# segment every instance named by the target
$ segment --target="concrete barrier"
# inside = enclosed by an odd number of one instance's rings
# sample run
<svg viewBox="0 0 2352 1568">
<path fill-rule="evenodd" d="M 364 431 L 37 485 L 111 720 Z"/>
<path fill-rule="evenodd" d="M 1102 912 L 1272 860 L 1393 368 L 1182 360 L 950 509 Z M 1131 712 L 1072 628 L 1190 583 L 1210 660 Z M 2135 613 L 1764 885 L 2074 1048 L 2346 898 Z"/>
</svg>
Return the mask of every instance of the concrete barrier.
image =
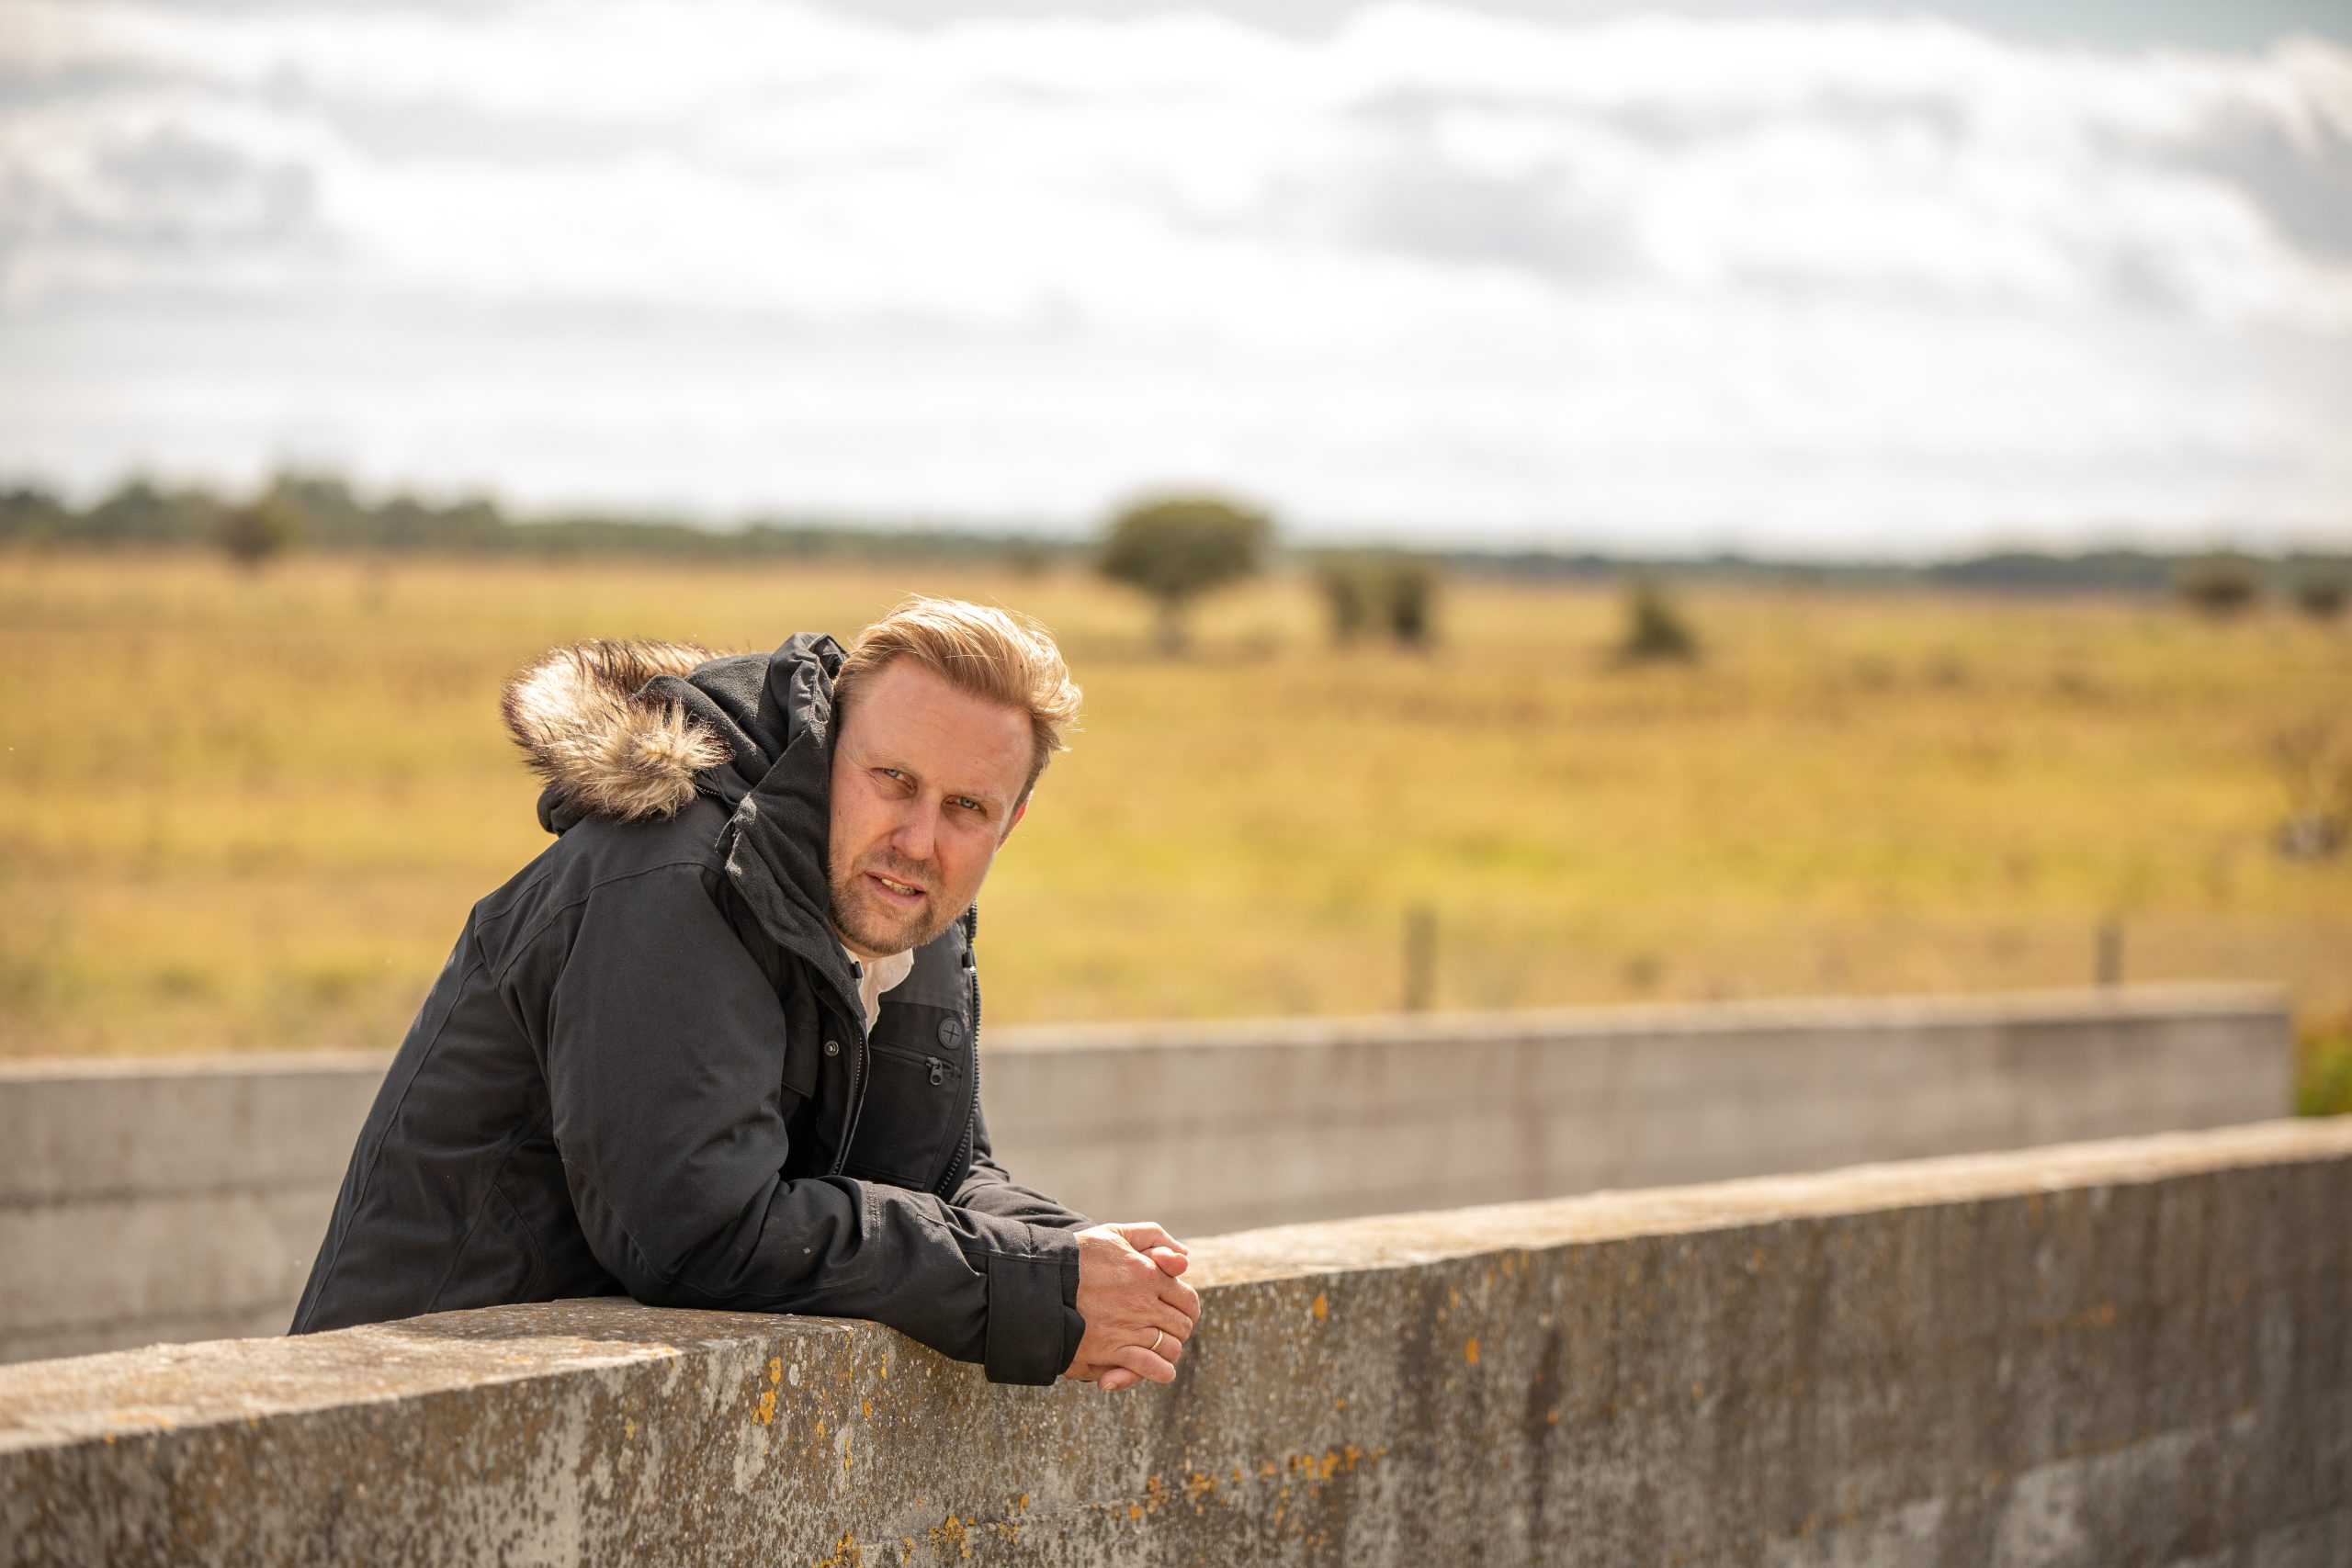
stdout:
<svg viewBox="0 0 2352 1568">
<path fill-rule="evenodd" d="M 164 1348 L 0 1369 L 0 1551 L 17 1562 L 678 1562 L 797 1564 L 1707 1563 L 2342 1568 L 2352 1541 L 2352 1120 L 2311 1121 L 1700 1187 L 1238 1234 L 1196 1248 L 1207 1309 L 1177 1385 L 1106 1396 L 1081 1386 L 1005 1390 L 874 1325 L 656 1311 L 614 1301 L 492 1309 L 295 1339 Z"/>
<path fill-rule="evenodd" d="M 357 1053 L 276 1057 L 49 1061 L 0 1065 L 0 1360 L 70 1354 L 131 1344 L 283 1332 L 322 1234 L 356 1136 L 386 1064 L 382 1055 Z"/>
<path fill-rule="evenodd" d="M 1443 1207 L 2249 1122 L 2284 1113 L 2291 1095 L 2289 1012 L 2277 992 L 2242 987 L 2153 987 L 1961 999 L 1812 1002 L 986 1032 L 985 1091 L 997 1145 L 1016 1176 L 1102 1218 L 1156 1218 L 1186 1235 L 1409 1208 Z M 288 1320 L 385 1058 L 357 1055 L 31 1064 L 0 1069 L 0 1361 L 166 1340 L 277 1332 Z"/>
</svg>

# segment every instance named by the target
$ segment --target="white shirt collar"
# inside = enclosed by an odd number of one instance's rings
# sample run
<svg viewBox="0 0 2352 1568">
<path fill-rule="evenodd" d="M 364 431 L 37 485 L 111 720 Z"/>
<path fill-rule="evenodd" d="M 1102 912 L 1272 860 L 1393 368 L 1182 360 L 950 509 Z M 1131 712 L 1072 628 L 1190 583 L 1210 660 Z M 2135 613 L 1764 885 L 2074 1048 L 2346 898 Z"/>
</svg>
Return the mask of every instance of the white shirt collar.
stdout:
<svg viewBox="0 0 2352 1568">
<path fill-rule="evenodd" d="M 864 1010 L 865 1028 L 870 1034 L 878 1018 L 881 994 L 900 985 L 910 972 L 914 960 L 912 949 L 870 961 L 863 961 L 844 945 L 842 949 L 857 975 L 860 1001 Z"/>
</svg>

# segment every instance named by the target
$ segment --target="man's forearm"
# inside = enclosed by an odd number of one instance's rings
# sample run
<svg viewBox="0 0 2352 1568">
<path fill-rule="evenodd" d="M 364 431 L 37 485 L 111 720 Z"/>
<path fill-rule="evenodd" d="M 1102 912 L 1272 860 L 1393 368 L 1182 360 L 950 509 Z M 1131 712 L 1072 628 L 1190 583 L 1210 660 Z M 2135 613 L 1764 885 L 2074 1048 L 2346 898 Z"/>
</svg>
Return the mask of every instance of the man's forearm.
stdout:
<svg viewBox="0 0 2352 1568">
<path fill-rule="evenodd" d="M 992 1162 L 975 1159 L 971 1171 L 949 1200 L 956 1206 L 987 1215 L 1064 1230 L 1081 1230 L 1093 1223 L 1089 1217 L 1075 1212 L 1047 1195 L 1014 1182 L 1003 1169 Z"/>
</svg>

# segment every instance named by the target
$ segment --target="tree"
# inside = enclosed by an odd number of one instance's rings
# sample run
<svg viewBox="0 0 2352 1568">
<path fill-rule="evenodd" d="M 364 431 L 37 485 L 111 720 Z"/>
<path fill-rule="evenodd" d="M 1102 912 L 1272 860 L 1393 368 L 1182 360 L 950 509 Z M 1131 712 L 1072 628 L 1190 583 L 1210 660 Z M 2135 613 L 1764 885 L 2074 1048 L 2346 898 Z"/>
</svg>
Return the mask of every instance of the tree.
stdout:
<svg viewBox="0 0 2352 1568">
<path fill-rule="evenodd" d="M 1180 652 L 1185 640 L 1184 616 L 1191 602 L 1200 594 L 1257 572 L 1271 541 L 1272 523 L 1265 514 L 1235 501 L 1207 493 L 1181 493 L 1150 498 L 1128 506 L 1112 520 L 1097 566 L 1103 576 L 1150 595 L 1159 608 L 1159 640 L 1164 652 Z"/>
<path fill-rule="evenodd" d="M 275 486 L 246 505 L 223 512 L 216 529 L 216 541 L 239 566 L 254 571 L 298 542 L 304 534 L 304 516 L 282 486 Z"/>
</svg>

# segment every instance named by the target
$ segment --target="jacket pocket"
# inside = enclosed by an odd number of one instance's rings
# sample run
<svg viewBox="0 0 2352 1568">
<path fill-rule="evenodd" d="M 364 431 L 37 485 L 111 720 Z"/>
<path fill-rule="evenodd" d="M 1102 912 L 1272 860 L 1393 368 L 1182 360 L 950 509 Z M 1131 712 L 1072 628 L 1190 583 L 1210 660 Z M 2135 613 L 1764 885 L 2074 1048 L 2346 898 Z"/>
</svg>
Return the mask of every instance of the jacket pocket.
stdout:
<svg viewBox="0 0 2352 1568">
<path fill-rule="evenodd" d="M 968 1102 L 964 1064 L 954 1054 L 927 1052 L 899 1044 L 868 1044 L 868 1078 L 854 1140 L 845 1169 L 849 1175 L 919 1190 L 928 1189 L 961 1131 Z"/>
</svg>

